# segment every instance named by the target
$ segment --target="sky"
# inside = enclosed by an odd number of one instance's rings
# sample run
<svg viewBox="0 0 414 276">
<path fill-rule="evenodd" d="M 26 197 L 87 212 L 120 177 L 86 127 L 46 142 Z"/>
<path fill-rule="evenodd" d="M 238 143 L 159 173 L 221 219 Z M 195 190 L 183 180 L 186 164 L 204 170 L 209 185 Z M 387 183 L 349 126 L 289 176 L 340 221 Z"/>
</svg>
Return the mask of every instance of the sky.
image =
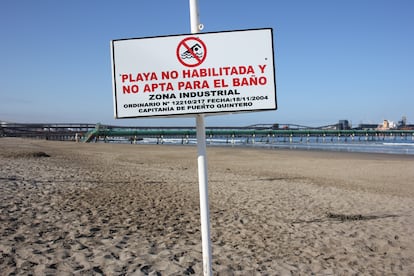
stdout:
<svg viewBox="0 0 414 276">
<path fill-rule="evenodd" d="M 414 9 L 414 0 L 260 0 L 256 1 L 238 0 L 199 0 L 200 21 L 204 26 L 203 32 L 215 32 L 259 28 L 272 28 L 274 36 L 274 51 L 278 110 L 211 116 L 206 117 L 206 126 L 246 126 L 254 124 L 290 123 L 311 126 L 328 125 L 347 118 L 354 127 L 361 123 L 381 123 L 385 119 L 396 122 L 406 115 L 408 123 L 414 124 Z M 189 0 L 168 0 L 152 1 L 126 0 L 114 1 L 92 0 L 1 0 L 0 5 L 0 121 L 38 123 L 98 123 L 116 125 L 155 126 L 195 126 L 195 118 L 150 118 L 114 119 L 110 45 L 112 39 L 148 37 L 190 33 Z"/>
</svg>

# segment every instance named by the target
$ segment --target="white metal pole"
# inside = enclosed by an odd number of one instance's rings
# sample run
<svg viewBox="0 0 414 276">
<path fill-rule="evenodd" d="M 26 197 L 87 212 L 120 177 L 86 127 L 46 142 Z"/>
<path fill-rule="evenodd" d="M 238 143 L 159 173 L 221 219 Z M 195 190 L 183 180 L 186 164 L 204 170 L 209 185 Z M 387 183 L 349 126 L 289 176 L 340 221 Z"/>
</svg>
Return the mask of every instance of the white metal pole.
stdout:
<svg viewBox="0 0 414 276">
<path fill-rule="evenodd" d="M 191 33 L 193 33 L 194 34 L 199 32 L 200 30 L 199 12 L 198 9 L 198 0 L 189 0 L 190 14 Z"/>
<path fill-rule="evenodd" d="M 203 265 L 203 272 L 205 276 L 212 276 L 212 259 L 210 235 L 210 219 L 209 212 L 208 189 L 208 177 L 206 151 L 206 142 L 204 115 L 200 114 L 196 116 L 196 130 L 197 134 L 198 164 L 199 191 L 200 197 L 200 213 L 201 227 L 202 243 Z M 198 5 L 198 0 L 189 0 L 190 11 L 191 33 L 197 33 L 200 31 L 201 27 L 199 20 Z"/>
<path fill-rule="evenodd" d="M 204 119 L 204 115 L 201 114 L 196 116 L 197 128 L 197 136 L 198 158 L 198 173 L 199 183 L 200 205 L 200 213 L 201 227 L 202 243 L 203 265 L 204 276 L 212 276 L 212 256 L 211 252 L 210 229 L 209 202 L 208 199 L 208 181 L 207 168 L 206 147 L 205 128 Z"/>
</svg>

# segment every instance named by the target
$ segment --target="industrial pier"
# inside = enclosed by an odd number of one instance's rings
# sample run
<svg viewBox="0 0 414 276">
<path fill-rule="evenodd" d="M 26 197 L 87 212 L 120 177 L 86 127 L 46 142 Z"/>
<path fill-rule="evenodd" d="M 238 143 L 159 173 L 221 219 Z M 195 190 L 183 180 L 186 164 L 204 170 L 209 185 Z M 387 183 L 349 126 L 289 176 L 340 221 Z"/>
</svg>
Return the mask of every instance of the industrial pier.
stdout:
<svg viewBox="0 0 414 276">
<path fill-rule="evenodd" d="M 275 141 L 282 142 L 289 142 L 298 141 L 305 142 L 312 138 L 317 142 L 331 142 L 335 139 L 343 139 L 345 142 L 350 141 L 372 141 L 399 137 L 400 140 L 414 141 L 414 129 L 387 129 L 371 128 L 363 129 L 359 128 L 349 129 L 343 129 L 340 123 L 332 125 L 316 128 L 302 126 L 290 124 L 264 124 L 241 127 L 206 127 L 206 139 L 222 138 L 227 139 L 230 143 L 236 139 L 241 138 L 252 143 L 256 141 L 271 143 Z M 196 136 L 196 132 L 195 128 L 189 127 L 143 127 L 117 126 L 97 124 L 68 123 L 56 124 L 28 124 L 8 123 L 2 122 L 0 126 L 0 137 L 19 137 L 39 139 L 67 141 L 90 142 L 95 141 L 109 141 L 123 138 L 135 141 L 146 138 L 156 138 L 161 144 L 164 139 L 173 138 L 178 138 L 182 139 L 183 143 Z"/>
</svg>

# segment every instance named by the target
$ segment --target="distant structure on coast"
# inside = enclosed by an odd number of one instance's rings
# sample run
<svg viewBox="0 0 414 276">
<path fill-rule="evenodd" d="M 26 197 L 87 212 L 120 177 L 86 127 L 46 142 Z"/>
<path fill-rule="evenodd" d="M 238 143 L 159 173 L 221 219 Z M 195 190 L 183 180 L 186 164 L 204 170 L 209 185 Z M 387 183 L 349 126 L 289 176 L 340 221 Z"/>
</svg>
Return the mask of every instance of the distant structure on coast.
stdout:
<svg viewBox="0 0 414 276">
<path fill-rule="evenodd" d="M 358 130 L 414 130 L 414 124 L 407 124 L 407 119 L 404 115 L 401 120 L 396 123 L 390 120 L 384 119 L 382 123 L 372 124 L 365 123 L 361 123 L 357 126 L 353 127 L 349 120 L 343 119 L 334 124 L 316 127 L 312 127 L 293 124 L 286 124 L 276 123 L 272 125 L 272 129 L 309 129 L 332 130 L 353 130 L 351 129 Z M 265 125 L 261 125 L 262 127 L 267 126 Z M 254 126 L 259 126 L 258 124 Z"/>
<path fill-rule="evenodd" d="M 358 128 L 359 129 L 367 129 L 386 130 L 414 130 L 414 124 L 407 124 L 407 121 L 406 116 L 403 116 L 401 120 L 396 123 L 392 121 L 385 119 L 383 120 L 382 124 L 360 124 Z"/>
</svg>

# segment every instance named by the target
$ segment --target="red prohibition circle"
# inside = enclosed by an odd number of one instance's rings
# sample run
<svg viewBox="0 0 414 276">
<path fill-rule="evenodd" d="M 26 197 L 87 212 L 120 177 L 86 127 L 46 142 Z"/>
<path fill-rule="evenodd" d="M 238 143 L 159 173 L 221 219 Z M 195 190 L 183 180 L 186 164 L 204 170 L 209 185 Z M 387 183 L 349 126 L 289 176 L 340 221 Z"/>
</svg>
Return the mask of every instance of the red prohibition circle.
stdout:
<svg viewBox="0 0 414 276">
<path fill-rule="evenodd" d="M 198 66 L 203 63 L 206 58 L 207 54 L 207 49 L 205 43 L 200 39 L 196 37 L 187 37 L 180 42 L 177 47 L 176 51 L 176 55 L 179 62 L 183 65 L 189 67 L 194 67 Z M 203 49 L 202 54 L 199 53 L 199 48 Z"/>
</svg>

